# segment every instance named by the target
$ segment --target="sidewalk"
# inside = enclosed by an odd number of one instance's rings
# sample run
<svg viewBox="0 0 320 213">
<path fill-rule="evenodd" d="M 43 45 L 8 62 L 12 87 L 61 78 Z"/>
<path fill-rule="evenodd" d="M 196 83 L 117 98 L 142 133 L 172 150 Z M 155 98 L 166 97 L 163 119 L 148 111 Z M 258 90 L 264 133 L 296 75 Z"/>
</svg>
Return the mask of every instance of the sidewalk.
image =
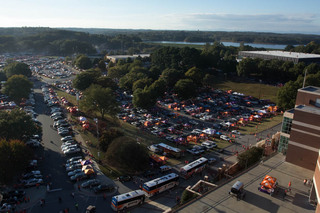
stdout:
<svg viewBox="0 0 320 213">
<path fill-rule="evenodd" d="M 29 208 L 38 204 L 40 204 L 40 200 L 45 198 L 46 196 L 47 191 L 46 186 L 42 185 L 38 187 L 40 188 L 34 187 L 25 189 L 26 194 L 26 198 L 30 198 L 30 201 L 19 203 L 21 204 L 17 205 L 17 210 L 21 211 L 19 210 L 29 209 Z"/>
</svg>

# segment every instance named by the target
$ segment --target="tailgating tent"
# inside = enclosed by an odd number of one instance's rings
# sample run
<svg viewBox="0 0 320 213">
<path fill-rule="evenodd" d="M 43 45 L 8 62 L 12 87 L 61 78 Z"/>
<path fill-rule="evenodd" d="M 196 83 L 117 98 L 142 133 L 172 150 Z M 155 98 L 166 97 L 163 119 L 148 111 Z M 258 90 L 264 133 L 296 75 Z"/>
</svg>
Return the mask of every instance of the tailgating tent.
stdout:
<svg viewBox="0 0 320 213">
<path fill-rule="evenodd" d="M 94 168 L 90 165 L 86 165 L 82 167 L 82 171 L 90 169 L 92 169 Z"/>
<path fill-rule="evenodd" d="M 88 165 L 93 163 L 89 160 L 84 160 L 82 161 L 81 162 L 82 165 Z"/>
<path fill-rule="evenodd" d="M 94 174 L 94 170 L 92 169 L 88 169 L 84 170 L 84 172 L 87 176 L 88 175 Z"/>
<path fill-rule="evenodd" d="M 226 122 L 225 125 L 227 125 L 228 127 L 233 124 L 230 122 Z"/>
<path fill-rule="evenodd" d="M 214 129 L 208 128 L 202 131 L 202 132 L 206 134 L 212 135 L 215 134 L 216 130 Z"/>
<path fill-rule="evenodd" d="M 80 115 L 79 120 L 82 122 L 87 120 L 85 117 L 81 116 Z"/>
<path fill-rule="evenodd" d="M 266 175 L 262 182 L 261 181 L 261 186 L 262 186 L 269 189 L 275 188 L 276 184 L 277 184 L 276 182 L 276 178 Z"/>
</svg>

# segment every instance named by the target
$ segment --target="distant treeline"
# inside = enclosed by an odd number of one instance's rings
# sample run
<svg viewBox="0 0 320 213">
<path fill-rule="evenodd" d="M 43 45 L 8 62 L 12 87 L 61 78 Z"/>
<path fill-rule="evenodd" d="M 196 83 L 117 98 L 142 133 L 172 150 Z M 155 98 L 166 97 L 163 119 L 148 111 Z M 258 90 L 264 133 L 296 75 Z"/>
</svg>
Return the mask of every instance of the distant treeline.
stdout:
<svg viewBox="0 0 320 213">
<path fill-rule="evenodd" d="M 213 31 L 182 31 L 160 30 L 141 30 L 119 29 L 108 29 L 86 28 L 66 28 L 64 29 L 81 32 L 86 32 L 92 34 L 101 34 L 113 36 L 119 34 L 129 34 L 136 35 L 144 41 L 175 41 L 198 42 L 212 42 L 216 41 L 220 42 L 225 41 L 235 42 L 271 44 L 281 44 L 300 45 L 304 45 L 312 41 L 320 43 L 320 35 L 306 34 L 288 34 L 257 32 L 235 32 Z"/>
<path fill-rule="evenodd" d="M 55 28 L 35 28 L 24 27 L 20 28 L 0 28 L 0 54 L 7 53 L 24 53 L 41 54 L 60 55 L 65 56 L 75 54 L 93 54 L 97 53 L 113 55 L 114 54 L 128 54 L 151 53 L 160 46 L 158 44 L 146 43 L 142 41 L 177 41 L 200 42 L 215 42 L 228 41 L 244 43 L 258 43 L 281 44 L 288 44 L 286 50 L 295 51 L 319 53 L 319 48 L 315 46 L 320 43 L 320 36 L 316 35 L 292 34 L 261 33 L 253 32 L 216 32 L 194 31 L 167 31 L 145 30 L 124 30 L 108 29 L 74 28 L 57 29 Z M 313 41 L 313 44 L 311 49 L 303 46 Z M 243 48 L 242 44 L 240 49 L 252 50 L 250 47 Z M 298 48 L 292 45 L 302 44 Z"/>
</svg>

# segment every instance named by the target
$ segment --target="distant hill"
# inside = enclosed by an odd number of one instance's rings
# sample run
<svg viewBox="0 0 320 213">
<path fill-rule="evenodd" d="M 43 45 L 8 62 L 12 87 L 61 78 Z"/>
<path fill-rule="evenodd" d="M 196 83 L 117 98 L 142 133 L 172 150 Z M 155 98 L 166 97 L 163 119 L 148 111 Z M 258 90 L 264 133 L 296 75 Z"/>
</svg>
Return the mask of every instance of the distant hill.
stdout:
<svg viewBox="0 0 320 213">
<path fill-rule="evenodd" d="M 220 42 L 225 41 L 251 43 L 273 44 L 304 45 L 314 40 L 316 43 L 320 43 L 320 35 L 309 34 L 287 33 L 280 33 L 258 32 L 236 32 L 214 31 L 185 31 L 163 30 L 158 30 L 140 29 L 136 30 L 132 29 L 119 29 L 97 28 L 59 28 L 61 29 L 75 31 L 80 32 L 84 32 L 92 34 L 101 34 L 105 35 L 114 36 L 119 34 L 136 35 L 140 37 L 144 41 L 177 41 L 200 42 L 209 42 L 218 41 Z"/>
</svg>

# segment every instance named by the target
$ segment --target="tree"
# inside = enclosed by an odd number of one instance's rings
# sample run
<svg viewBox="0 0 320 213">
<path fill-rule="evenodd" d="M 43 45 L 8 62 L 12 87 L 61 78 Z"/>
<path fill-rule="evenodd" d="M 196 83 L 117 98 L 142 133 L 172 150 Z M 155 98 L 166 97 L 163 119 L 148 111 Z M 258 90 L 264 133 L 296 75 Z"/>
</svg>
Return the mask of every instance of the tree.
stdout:
<svg viewBox="0 0 320 213">
<path fill-rule="evenodd" d="M 32 157 L 32 152 L 23 142 L 18 140 L 14 140 L 6 141 L 5 139 L 1 139 L 0 142 L 0 183 L 4 184 L 8 184 L 9 183 L 13 180 L 16 175 L 21 173 L 27 168 L 29 161 Z"/>
<path fill-rule="evenodd" d="M 116 90 L 118 87 L 116 83 L 117 82 L 115 82 L 110 78 L 106 76 L 99 76 L 101 77 L 97 78 L 96 83 L 97 84 L 105 88 L 111 88 L 112 90 Z"/>
<path fill-rule="evenodd" d="M 175 69 L 165 69 L 162 73 L 160 78 L 164 79 L 168 86 L 171 88 L 176 84 L 176 82 L 182 78 L 184 74 L 182 71 Z"/>
<path fill-rule="evenodd" d="M 101 71 L 105 71 L 106 69 L 106 64 L 104 60 L 100 60 L 98 63 L 98 67 Z"/>
<path fill-rule="evenodd" d="M 98 111 L 101 115 L 102 119 L 104 119 L 104 115 L 107 114 L 114 117 L 119 110 L 119 107 L 115 97 L 111 88 L 104 88 L 99 85 L 92 84 L 89 88 L 84 91 L 84 96 L 80 103 L 82 108 L 86 111 Z"/>
<path fill-rule="evenodd" d="M 137 141 L 128 137 L 119 137 L 112 141 L 107 151 L 105 160 L 113 166 L 118 168 L 123 169 L 129 172 L 137 172 L 145 170 L 149 167 L 149 156 L 148 151 L 146 147 L 136 142 Z"/>
<path fill-rule="evenodd" d="M 28 65 L 24 63 L 20 62 L 11 62 L 13 63 L 9 63 L 4 69 L 5 75 L 6 73 L 7 78 L 9 78 L 14 75 L 23 75 L 27 77 L 30 77 L 32 73 Z"/>
<path fill-rule="evenodd" d="M 174 90 L 180 98 L 184 99 L 184 100 L 195 96 L 196 92 L 196 88 L 197 88 L 193 81 L 190 79 L 181 79 L 175 84 L 174 89 Z"/>
<path fill-rule="evenodd" d="M 32 82 L 28 80 L 28 79 L 26 76 L 22 75 L 14 75 L 10 77 L 4 85 L 5 87 L 4 89 L 4 93 L 8 95 L 11 98 L 18 104 L 20 103 L 22 98 L 28 98 L 29 95 L 33 86 Z"/>
<path fill-rule="evenodd" d="M 206 86 L 210 86 L 213 87 L 215 80 L 215 76 L 210 74 L 206 74 L 202 81 L 202 84 Z"/>
<path fill-rule="evenodd" d="M 252 165 L 260 160 L 262 156 L 264 148 L 260 147 L 256 147 L 254 146 L 248 150 L 238 155 L 238 157 L 237 157 L 239 165 L 243 168 L 246 168 Z"/>
<path fill-rule="evenodd" d="M 132 91 L 134 91 L 138 88 L 144 89 L 146 86 L 150 86 L 152 83 L 152 79 L 150 78 L 142 78 L 144 79 L 140 79 L 134 82 L 132 87 Z"/>
<path fill-rule="evenodd" d="M 190 69 L 185 73 L 185 75 L 186 77 L 191 79 L 195 83 L 200 86 L 202 82 L 202 78 L 203 79 L 205 74 L 201 69 L 194 67 Z"/>
<path fill-rule="evenodd" d="M 92 67 L 92 63 L 90 59 L 86 56 L 85 55 L 81 55 L 77 57 L 75 63 L 76 66 L 81 69 L 88 69 Z"/>
<path fill-rule="evenodd" d="M 279 107 L 284 109 L 285 110 L 292 108 L 294 108 L 295 104 L 296 97 L 298 89 L 302 87 L 302 83 L 295 82 L 293 81 L 288 81 L 284 86 L 279 89 L 277 96 L 278 103 L 277 104 Z"/>
<path fill-rule="evenodd" d="M 84 72 L 79 73 L 81 74 L 76 75 L 76 77 L 73 81 L 73 86 L 77 89 L 81 91 L 82 91 L 88 88 L 91 84 L 95 83 L 99 75 L 97 72 L 91 72 L 88 71 Z"/>
<path fill-rule="evenodd" d="M 133 94 L 133 98 L 132 103 L 133 103 L 135 107 L 140 107 L 144 109 L 149 109 L 155 105 L 156 101 L 156 97 L 152 95 L 155 95 L 151 93 L 151 91 L 145 88 L 146 89 L 144 89 L 139 88 L 135 90 Z"/>
<path fill-rule="evenodd" d="M 115 128 L 110 128 L 108 129 L 103 131 L 101 137 L 99 139 L 99 149 L 102 151 L 106 152 L 109 146 L 113 140 L 124 135 L 123 132 L 122 132 Z"/>
<path fill-rule="evenodd" d="M 181 204 L 187 203 L 189 201 L 197 197 L 198 195 L 191 192 L 187 190 L 184 190 L 181 197 Z"/>
<path fill-rule="evenodd" d="M 15 109 L 9 112 L 4 111 L 0 111 L 0 132 L 1 138 L 3 138 L 7 140 L 15 139 L 22 140 L 28 138 L 29 138 L 33 135 L 38 133 L 39 132 L 39 128 L 32 120 L 31 116 L 27 114 L 23 111 L 21 110 Z"/>
</svg>

